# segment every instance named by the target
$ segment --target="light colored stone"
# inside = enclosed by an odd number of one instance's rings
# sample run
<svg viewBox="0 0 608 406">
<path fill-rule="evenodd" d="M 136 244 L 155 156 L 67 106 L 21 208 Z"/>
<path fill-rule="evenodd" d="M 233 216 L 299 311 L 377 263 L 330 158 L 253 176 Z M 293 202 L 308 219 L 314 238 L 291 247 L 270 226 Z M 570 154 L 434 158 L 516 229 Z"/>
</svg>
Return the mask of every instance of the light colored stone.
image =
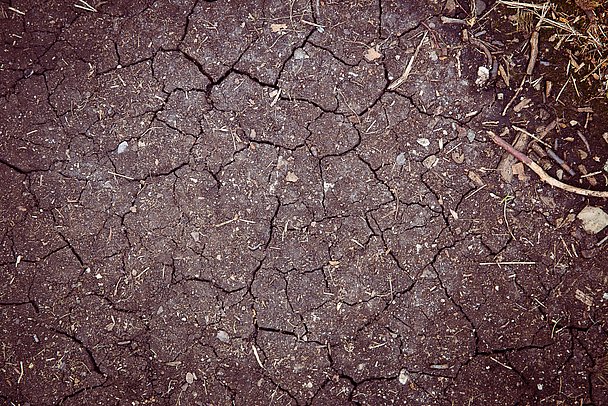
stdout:
<svg viewBox="0 0 608 406">
<path fill-rule="evenodd" d="M 577 218 L 582 221 L 582 226 L 585 231 L 589 234 L 596 234 L 602 231 L 608 224 L 608 215 L 601 208 L 592 206 L 586 206 L 577 216 Z"/>
</svg>

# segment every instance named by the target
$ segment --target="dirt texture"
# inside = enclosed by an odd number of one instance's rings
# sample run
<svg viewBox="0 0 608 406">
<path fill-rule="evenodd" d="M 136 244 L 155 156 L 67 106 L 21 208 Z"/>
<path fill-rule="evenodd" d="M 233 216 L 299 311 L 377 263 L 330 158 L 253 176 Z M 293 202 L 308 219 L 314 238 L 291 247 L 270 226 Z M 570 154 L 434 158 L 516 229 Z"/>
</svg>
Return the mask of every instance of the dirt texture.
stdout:
<svg viewBox="0 0 608 406">
<path fill-rule="evenodd" d="M 488 130 L 514 140 L 513 124 L 532 132 L 558 118 L 567 125 L 550 140 L 573 135 L 572 144 L 560 142 L 556 152 L 586 150 L 571 121 L 578 120 L 591 144 L 588 171 L 599 171 L 594 186 L 585 178 L 562 178 L 580 187 L 607 190 L 606 98 L 578 96 L 572 87 L 565 88 L 560 103 L 541 97 L 531 80 L 558 72 L 553 63 L 539 64 L 520 94 L 515 94 L 526 69 L 525 35 L 509 28 L 511 11 L 488 2 L 485 17 L 468 35 L 489 42 L 496 40 L 511 57 L 513 80 L 508 86 L 495 75 L 480 81 L 478 68 L 487 64 L 485 52 L 462 35 L 462 26 L 443 23 L 440 17 L 465 18 L 471 11 L 466 4 L 447 11 L 445 1 L 423 0 L 302 1 L 268 0 L 259 2 L 182 0 L 89 2 L 1 0 L 0 11 L 0 404 L 18 405 L 608 405 L 608 306 L 607 229 L 588 235 L 575 217 L 587 205 L 606 209 L 606 200 L 571 194 L 544 184 L 529 170 L 507 183 L 496 168 L 506 153 L 490 141 Z M 504 109 L 513 95 L 533 100 L 517 111 Z M 539 58 L 558 63 L 561 53 L 547 49 Z M 409 76 L 395 86 L 412 60 Z"/>
</svg>

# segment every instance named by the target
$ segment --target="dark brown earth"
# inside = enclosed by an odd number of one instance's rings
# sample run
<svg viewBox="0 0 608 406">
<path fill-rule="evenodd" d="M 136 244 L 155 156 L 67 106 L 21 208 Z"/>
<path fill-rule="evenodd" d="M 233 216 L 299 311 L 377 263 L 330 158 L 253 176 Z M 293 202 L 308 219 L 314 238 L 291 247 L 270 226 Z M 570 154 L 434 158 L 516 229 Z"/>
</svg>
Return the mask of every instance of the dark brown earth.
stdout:
<svg viewBox="0 0 608 406">
<path fill-rule="evenodd" d="M 220 1 L 168 0 L 88 3 L 97 11 L 87 11 L 84 1 L 0 1 L 0 209 L 0 403 L 10 405 L 349 405 L 608 405 L 608 277 L 605 231 L 588 236 L 574 216 L 587 205 L 606 208 L 606 201 L 570 194 L 541 183 L 533 172 L 505 183 L 496 170 L 504 152 L 489 141 L 487 130 L 500 133 L 515 124 L 532 132 L 558 118 L 565 126 L 547 136 L 560 154 L 600 172 L 608 155 L 602 133 L 606 131 L 608 110 L 595 81 L 581 97 L 569 86 L 558 100 L 543 100 L 528 80 L 520 96 L 532 99 L 530 107 L 501 114 L 523 76 L 527 63 L 526 34 L 513 29 L 508 8 L 489 8 L 468 33 L 496 46 L 494 56 L 512 58 L 513 83 L 508 86 L 497 77 L 476 86 L 477 68 L 487 62 L 484 53 L 462 37 L 462 26 L 441 23 L 444 1 Z M 531 80 L 551 78 L 557 90 L 565 83 L 563 55 L 547 46 Z M 571 121 L 582 124 L 593 151 L 585 161 L 575 153 L 583 147 Z M 579 176 L 563 180 L 584 188 L 608 189 L 605 171 L 594 186 Z M 420 43 L 409 78 L 395 90 L 388 87 L 401 75 Z M 465 19 L 470 11 L 464 4 L 449 15 Z"/>
</svg>

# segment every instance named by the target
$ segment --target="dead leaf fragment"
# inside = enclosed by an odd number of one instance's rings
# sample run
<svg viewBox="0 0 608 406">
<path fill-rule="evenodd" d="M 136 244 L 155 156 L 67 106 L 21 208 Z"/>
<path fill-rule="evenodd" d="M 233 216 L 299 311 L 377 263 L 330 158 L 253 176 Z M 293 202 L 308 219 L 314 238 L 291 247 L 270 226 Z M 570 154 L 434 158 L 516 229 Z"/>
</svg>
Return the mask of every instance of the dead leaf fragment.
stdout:
<svg viewBox="0 0 608 406">
<path fill-rule="evenodd" d="M 582 226 L 585 232 L 593 235 L 598 233 L 602 231 L 608 224 L 608 215 L 601 208 L 592 206 L 586 206 L 576 217 L 582 221 Z"/>
<path fill-rule="evenodd" d="M 287 24 L 271 24 L 271 31 L 274 33 L 280 32 L 287 29 Z"/>
<path fill-rule="evenodd" d="M 371 62 L 378 59 L 382 57 L 382 54 L 375 48 L 377 47 L 371 47 L 369 48 L 368 48 L 364 55 L 364 58 L 369 62 Z"/>
</svg>

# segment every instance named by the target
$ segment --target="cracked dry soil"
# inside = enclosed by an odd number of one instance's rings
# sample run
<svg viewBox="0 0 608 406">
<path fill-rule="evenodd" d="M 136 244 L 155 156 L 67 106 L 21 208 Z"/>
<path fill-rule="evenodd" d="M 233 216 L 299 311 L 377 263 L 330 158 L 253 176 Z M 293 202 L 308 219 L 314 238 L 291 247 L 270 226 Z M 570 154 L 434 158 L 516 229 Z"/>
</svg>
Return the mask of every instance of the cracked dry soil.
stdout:
<svg viewBox="0 0 608 406">
<path fill-rule="evenodd" d="M 342 405 L 598 405 L 607 404 L 606 253 L 595 245 L 606 233 L 587 237 L 577 223 L 562 220 L 588 204 L 603 205 L 541 185 L 536 178 L 504 184 L 494 169 L 503 153 L 487 139 L 486 126 L 512 119 L 542 125 L 536 108 L 500 116 L 507 98 L 499 101 L 496 88 L 475 86 L 476 72 L 486 56 L 462 40 L 458 31 L 439 22 L 443 5 L 432 0 L 333 2 L 267 0 L 263 2 L 166 0 L 102 2 L 95 13 L 62 1 L 0 1 L 2 48 L 0 64 L 0 267 L 0 402 L 9 405 Z M 388 87 L 401 74 L 420 43 L 410 77 L 395 90 Z M 375 44 L 381 57 L 364 58 Z"/>
</svg>

